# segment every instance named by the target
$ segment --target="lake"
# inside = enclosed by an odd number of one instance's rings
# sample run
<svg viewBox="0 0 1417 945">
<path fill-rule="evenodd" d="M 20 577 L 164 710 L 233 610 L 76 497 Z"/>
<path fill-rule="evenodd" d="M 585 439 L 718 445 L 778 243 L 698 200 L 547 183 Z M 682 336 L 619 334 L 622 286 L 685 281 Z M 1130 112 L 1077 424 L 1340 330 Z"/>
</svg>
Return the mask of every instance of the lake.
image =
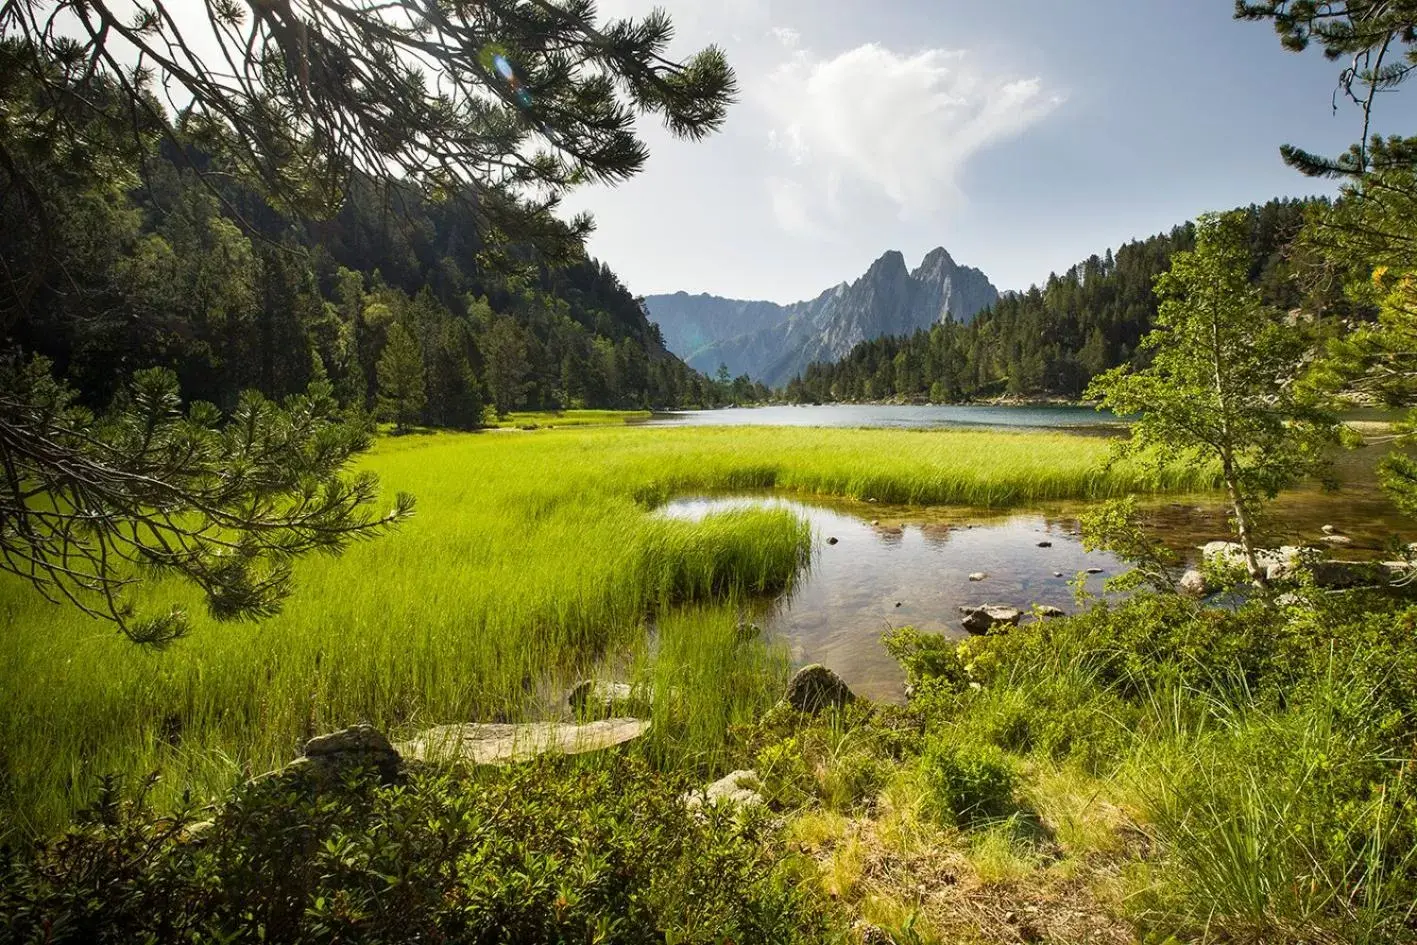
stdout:
<svg viewBox="0 0 1417 945">
<path fill-rule="evenodd" d="M 1069 429 L 1085 432 L 1118 427 L 1120 423 L 1110 412 L 1074 405 L 1009 406 L 971 405 L 833 404 L 829 405 L 789 405 L 666 412 L 656 413 L 648 419 L 631 422 L 655 426 L 741 426 L 745 425 L 839 427 L 1047 429 Z"/>
</svg>

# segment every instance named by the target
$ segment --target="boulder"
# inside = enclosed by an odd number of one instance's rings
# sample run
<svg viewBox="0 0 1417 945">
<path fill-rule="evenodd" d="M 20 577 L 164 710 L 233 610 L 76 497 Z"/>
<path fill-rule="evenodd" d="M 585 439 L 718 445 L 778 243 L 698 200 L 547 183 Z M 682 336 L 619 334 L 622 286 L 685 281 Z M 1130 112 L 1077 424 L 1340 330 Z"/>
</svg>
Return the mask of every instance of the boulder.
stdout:
<svg viewBox="0 0 1417 945">
<path fill-rule="evenodd" d="M 1334 546 L 1347 546 L 1353 544 L 1353 539 L 1347 536 L 1338 534 L 1326 534 L 1320 539 L 1325 543 Z"/>
<path fill-rule="evenodd" d="M 1060 608 L 1050 605 L 1035 605 L 1034 611 L 1040 618 L 1058 618 L 1067 616 L 1066 612 Z"/>
<path fill-rule="evenodd" d="M 429 729 L 396 747 L 405 757 L 425 761 L 465 760 L 477 764 L 498 765 L 529 760 L 543 754 L 579 754 L 610 748 L 642 736 L 651 726 L 650 721 L 633 718 L 612 718 L 579 725 L 553 722 L 505 723 L 468 723 L 444 725 Z"/>
<path fill-rule="evenodd" d="M 1097 567 L 1090 567 L 1086 569 L 1086 573 L 1090 575 L 1095 575 L 1104 573 L 1104 569 Z"/>
<path fill-rule="evenodd" d="M 975 572 L 968 575 L 968 580 L 972 582 L 980 582 L 986 579 L 987 575 L 982 572 Z"/>
<path fill-rule="evenodd" d="M 1338 534 L 1338 529 L 1334 526 L 1330 524 L 1325 524 L 1321 529 L 1324 535 L 1331 535 Z"/>
<path fill-rule="evenodd" d="M 847 685 L 835 672 L 820 664 L 810 664 L 799 669 L 788 683 L 784 699 L 795 710 L 814 714 L 825 708 L 840 708 L 856 700 L 856 696 Z"/>
<path fill-rule="evenodd" d="M 690 792 L 683 797 L 685 803 L 692 809 L 722 804 L 740 808 L 757 807 L 765 802 L 756 789 L 762 785 L 755 770 L 745 769 L 735 771 L 699 790 Z"/>
<path fill-rule="evenodd" d="M 1052 573 L 1055 578 L 1059 578 L 1064 577 L 1064 573 L 1060 571 L 1056 571 Z"/>
<path fill-rule="evenodd" d="M 1387 582 L 1391 573 L 1381 564 L 1366 562 L 1325 560 L 1311 562 L 1307 567 L 1316 587 L 1328 589 L 1340 589 L 1372 585 Z"/>
<path fill-rule="evenodd" d="M 999 605 L 981 605 L 976 607 L 961 606 L 960 611 L 963 616 L 962 625 L 969 632 L 975 634 L 985 634 L 998 627 L 1009 626 L 1017 626 L 1023 613 L 1016 608 Z"/>
<path fill-rule="evenodd" d="M 400 754 L 384 735 L 367 722 L 315 737 L 306 742 L 300 758 L 285 770 L 306 769 L 320 776 L 329 775 L 335 776 L 344 771 L 356 768 L 374 769 L 384 780 L 391 780 L 397 775 L 402 759 Z"/>
<path fill-rule="evenodd" d="M 1037 542 L 1037 547 L 1042 548 L 1048 548 L 1052 547 L 1052 541 L 1045 540 Z"/>
<path fill-rule="evenodd" d="M 1292 569 L 1300 563 L 1304 549 L 1296 546 L 1283 546 L 1276 549 L 1256 549 L 1256 559 L 1261 568 L 1266 570 L 1267 576 L 1272 568 L 1287 574 L 1286 569 Z M 1224 563 L 1237 567 L 1246 567 L 1246 562 L 1242 546 L 1238 542 L 1220 541 L 1213 541 L 1200 547 L 1204 560 L 1219 559 Z"/>
<path fill-rule="evenodd" d="M 607 717 L 632 707 L 636 710 L 646 710 L 652 703 L 651 693 L 644 686 L 633 686 L 629 683 L 598 680 L 581 680 L 567 692 L 567 704 L 574 714 L 582 716 L 588 715 Z"/>
<path fill-rule="evenodd" d="M 826 539 L 826 544 L 831 545 L 835 545 L 838 543 L 838 539 L 833 536 Z"/>
<path fill-rule="evenodd" d="M 1208 583 L 1205 576 L 1200 570 L 1190 569 L 1185 572 L 1177 583 L 1177 590 L 1183 595 L 1197 598 L 1205 596 L 1208 591 Z"/>
</svg>

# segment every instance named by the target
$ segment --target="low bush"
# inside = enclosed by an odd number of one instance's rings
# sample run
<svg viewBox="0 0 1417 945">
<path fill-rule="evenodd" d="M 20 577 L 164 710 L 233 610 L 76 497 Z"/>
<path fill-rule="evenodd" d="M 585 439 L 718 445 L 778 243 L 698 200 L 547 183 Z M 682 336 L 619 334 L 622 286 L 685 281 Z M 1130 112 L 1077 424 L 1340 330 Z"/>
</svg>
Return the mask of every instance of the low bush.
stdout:
<svg viewBox="0 0 1417 945">
<path fill-rule="evenodd" d="M 949 823 L 968 828 L 1007 817 L 1016 811 L 1015 796 L 1017 776 L 1013 766 L 1002 750 L 993 745 L 942 737 L 927 743 L 921 762 L 940 814 Z"/>
<path fill-rule="evenodd" d="M 155 818 L 139 798 L 123 801 L 111 783 L 98 806 L 61 839 L 0 858 L 0 937 L 8 941 L 58 943 L 183 942 L 598 942 L 603 943 L 812 942 L 830 939 L 829 912 L 792 875 L 792 865 L 775 857 L 774 835 L 765 818 L 736 818 L 724 811 L 691 812 L 681 803 L 679 786 L 632 760 L 616 759 L 590 766 L 548 762 L 513 769 L 479 770 L 470 778 L 430 772 L 415 774 L 403 785 L 387 786 L 356 778 L 319 792 L 299 778 L 275 777 L 240 789 L 203 830 L 188 815 Z"/>
</svg>

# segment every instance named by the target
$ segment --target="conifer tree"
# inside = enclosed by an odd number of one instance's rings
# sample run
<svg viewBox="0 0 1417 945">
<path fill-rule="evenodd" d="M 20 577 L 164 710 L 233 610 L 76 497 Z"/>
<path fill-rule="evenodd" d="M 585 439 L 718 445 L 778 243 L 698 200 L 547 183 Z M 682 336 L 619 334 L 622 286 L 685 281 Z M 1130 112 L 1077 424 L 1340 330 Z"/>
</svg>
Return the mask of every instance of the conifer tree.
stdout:
<svg viewBox="0 0 1417 945">
<path fill-rule="evenodd" d="M 378 392 L 377 396 L 378 412 L 381 418 L 394 422 L 398 433 L 406 432 L 409 426 L 417 421 L 427 402 L 423 358 L 416 341 L 401 323 L 396 322 L 388 328 L 386 343 L 377 365 Z"/>
</svg>

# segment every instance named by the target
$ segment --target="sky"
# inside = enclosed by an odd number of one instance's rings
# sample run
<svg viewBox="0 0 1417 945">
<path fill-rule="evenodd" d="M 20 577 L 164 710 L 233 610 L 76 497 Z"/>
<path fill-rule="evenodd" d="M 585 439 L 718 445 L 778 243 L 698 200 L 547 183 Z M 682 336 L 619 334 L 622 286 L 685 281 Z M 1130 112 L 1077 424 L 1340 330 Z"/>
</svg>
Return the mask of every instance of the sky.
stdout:
<svg viewBox="0 0 1417 945">
<path fill-rule="evenodd" d="M 651 154 L 646 170 L 626 183 L 577 190 L 565 200 L 568 211 L 589 210 L 598 223 L 587 249 L 612 267 L 636 295 L 684 291 L 791 303 L 858 276 L 886 250 L 901 250 L 912 268 L 935 246 L 944 246 L 959 263 L 981 268 L 1000 289 L 1023 289 L 1097 252 L 1168 229 L 1201 213 L 1285 197 L 1333 192 L 1332 184 L 1305 178 L 1282 163 L 1277 148 L 1287 142 L 1324 153 L 1339 153 L 1360 135 L 1360 115 L 1351 107 L 1332 108 L 1338 68 L 1315 49 L 1300 55 L 1283 51 L 1269 23 L 1234 22 L 1232 0 L 660 0 L 677 25 L 673 54 L 684 56 L 711 42 L 725 48 L 742 90 L 720 133 L 698 143 L 673 140 L 652 117 L 640 123 Z M 1416 100 L 1409 91 L 1383 102 L 1378 130 L 1410 128 Z M 601 16 L 641 16 L 654 4 L 645 0 L 599 0 Z"/>
</svg>

